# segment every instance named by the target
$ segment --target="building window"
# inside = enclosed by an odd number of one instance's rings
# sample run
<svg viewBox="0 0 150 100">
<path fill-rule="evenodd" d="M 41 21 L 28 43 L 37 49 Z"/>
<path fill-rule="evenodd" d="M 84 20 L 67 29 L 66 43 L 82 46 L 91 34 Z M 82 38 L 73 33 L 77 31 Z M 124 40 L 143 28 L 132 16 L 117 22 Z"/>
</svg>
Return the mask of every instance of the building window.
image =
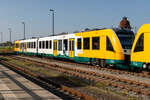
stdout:
<svg viewBox="0 0 150 100">
<path fill-rule="evenodd" d="M 64 46 L 64 50 L 66 50 L 67 52 L 68 48 L 68 39 L 65 39 L 63 43 L 64 43 L 63 46 Z"/>
<path fill-rule="evenodd" d="M 46 49 L 48 49 L 48 41 L 46 41 Z"/>
<path fill-rule="evenodd" d="M 51 39 L 49 42 L 49 49 L 51 49 L 52 45 Z"/>
<path fill-rule="evenodd" d="M 107 36 L 106 40 L 107 38 L 106 45 L 106 50 L 110 51 L 114 51 L 112 44 L 109 38 Z"/>
<path fill-rule="evenodd" d="M 134 52 L 137 52 L 144 51 L 144 33 L 142 33 L 137 42 L 135 47 Z"/>
<path fill-rule="evenodd" d="M 95 50 L 99 50 L 100 44 L 100 42 L 99 44 L 100 38 L 98 37 L 92 37 L 92 49 Z"/>
<path fill-rule="evenodd" d="M 58 51 L 62 51 L 62 40 L 58 40 Z"/>
<path fill-rule="evenodd" d="M 81 43 L 81 38 L 78 38 L 77 41 L 77 49 L 81 49 L 81 45 L 82 41 Z"/>
<path fill-rule="evenodd" d="M 84 37 L 83 42 L 84 49 L 88 49 L 86 50 L 90 49 L 90 38 L 85 38 Z"/>
</svg>

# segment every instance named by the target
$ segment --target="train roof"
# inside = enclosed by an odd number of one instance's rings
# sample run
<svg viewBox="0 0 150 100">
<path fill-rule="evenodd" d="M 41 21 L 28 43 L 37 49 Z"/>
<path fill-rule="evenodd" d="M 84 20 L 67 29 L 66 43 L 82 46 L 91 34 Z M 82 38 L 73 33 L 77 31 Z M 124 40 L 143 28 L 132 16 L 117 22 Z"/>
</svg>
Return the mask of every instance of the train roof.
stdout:
<svg viewBox="0 0 150 100">
<path fill-rule="evenodd" d="M 139 29 L 137 33 L 150 32 L 150 23 L 146 24 L 143 24 Z"/>
<path fill-rule="evenodd" d="M 119 28 L 112 28 L 112 30 L 114 30 L 116 32 L 134 32 L 130 30 L 131 29 Z"/>
<path fill-rule="evenodd" d="M 69 34 L 62 34 L 64 35 L 60 34 L 62 35 L 51 36 L 47 37 L 43 37 L 39 38 L 39 40 L 43 40 L 48 39 L 46 40 L 55 39 L 63 39 L 68 38 L 72 38 L 76 35 L 73 33 Z"/>
<path fill-rule="evenodd" d="M 113 31 L 117 34 L 130 34 L 134 35 L 134 32 L 132 30 L 123 28 L 112 28 Z"/>
</svg>

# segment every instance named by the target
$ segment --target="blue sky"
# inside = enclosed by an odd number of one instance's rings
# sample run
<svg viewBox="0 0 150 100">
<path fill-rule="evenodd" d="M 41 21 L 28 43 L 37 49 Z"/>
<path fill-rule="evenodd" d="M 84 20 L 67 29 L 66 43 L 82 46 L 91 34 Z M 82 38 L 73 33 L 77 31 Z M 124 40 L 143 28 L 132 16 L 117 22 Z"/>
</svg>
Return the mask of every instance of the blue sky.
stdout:
<svg viewBox="0 0 150 100">
<path fill-rule="evenodd" d="M 25 21 L 26 25 L 26 36 L 27 38 L 43 36 L 47 36 L 51 34 L 52 34 L 52 22 L 51 18 L 52 16 L 49 10 L 51 8 L 55 9 L 55 34 L 62 32 L 68 32 L 70 33 L 76 31 L 76 30 L 81 31 L 85 29 L 86 28 L 101 28 L 105 27 L 109 28 L 113 25 L 114 27 L 118 27 L 119 23 L 123 16 L 127 16 L 130 22 L 133 27 L 137 27 L 137 30 L 142 24 L 149 23 L 150 21 L 150 15 L 149 10 L 150 8 L 149 3 L 150 5 L 150 0 L 0 0 L 0 32 L 3 32 L 4 36 L 3 40 L 8 42 L 9 38 L 9 33 L 8 28 L 12 28 L 12 40 L 22 39 L 23 37 L 23 26 L 22 21 Z"/>
</svg>

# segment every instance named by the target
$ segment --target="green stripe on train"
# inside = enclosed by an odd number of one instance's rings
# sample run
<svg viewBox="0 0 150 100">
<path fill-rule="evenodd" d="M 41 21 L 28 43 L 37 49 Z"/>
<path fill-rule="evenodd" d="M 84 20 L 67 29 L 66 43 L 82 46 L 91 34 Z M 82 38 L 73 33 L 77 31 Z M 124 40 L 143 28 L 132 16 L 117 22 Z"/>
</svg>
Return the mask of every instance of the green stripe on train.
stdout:
<svg viewBox="0 0 150 100">
<path fill-rule="evenodd" d="M 89 60 L 92 58 L 84 57 L 80 57 L 74 56 L 76 57 L 70 57 L 66 55 L 63 55 L 59 54 L 56 56 L 52 55 L 54 54 L 49 54 L 37 53 L 39 54 L 35 53 L 28 52 L 25 54 L 30 55 L 39 55 L 44 57 L 48 57 L 61 58 L 69 59 L 73 60 L 78 63 L 82 63 L 83 62 L 87 63 L 91 61 Z M 117 66 L 124 69 L 126 69 L 128 66 L 122 64 L 126 63 L 122 60 L 118 60 L 106 59 L 106 63 L 109 64 L 119 65 Z"/>
</svg>

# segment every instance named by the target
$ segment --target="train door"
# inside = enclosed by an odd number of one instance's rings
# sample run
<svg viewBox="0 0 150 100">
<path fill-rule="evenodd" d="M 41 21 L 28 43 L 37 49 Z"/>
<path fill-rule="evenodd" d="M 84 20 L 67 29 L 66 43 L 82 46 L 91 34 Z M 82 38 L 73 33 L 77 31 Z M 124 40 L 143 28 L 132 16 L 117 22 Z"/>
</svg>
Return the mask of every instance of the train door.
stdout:
<svg viewBox="0 0 150 100">
<path fill-rule="evenodd" d="M 21 42 L 19 45 L 20 52 L 21 54 Z"/>
<path fill-rule="evenodd" d="M 23 54 L 24 52 L 24 43 L 21 43 L 21 50 Z"/>
<path fill-rule="evenodd" d="M 27 43 L 25 41 L 24 46 L 24 52 L 26 55 L 27 49 Z"/>
<path fill-rule="evenodd" d="M 74 57 L 74 39 L 69 39 L 69 57 Z"/>
<path fill-rule="evenodd" d="M 53 43 L 53 55 L 56 56 L 57 56 L 57 40 L 54 40 Z"/>
</svg>

